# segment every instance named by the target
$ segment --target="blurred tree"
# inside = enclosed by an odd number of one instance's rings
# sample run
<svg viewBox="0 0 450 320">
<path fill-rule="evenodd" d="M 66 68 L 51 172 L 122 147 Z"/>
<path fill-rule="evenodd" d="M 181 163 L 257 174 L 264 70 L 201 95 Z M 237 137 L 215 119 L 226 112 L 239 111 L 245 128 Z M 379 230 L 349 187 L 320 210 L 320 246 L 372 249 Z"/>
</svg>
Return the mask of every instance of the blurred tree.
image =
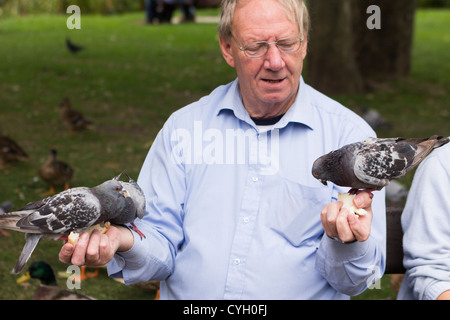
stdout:
<svg viewBox="0 0 450 320">
<path fill-rule="evenodd" d="M 395 77 L 402 77 L 410 75 L 411 50 L 412 46 L 414 22 L 414 15 L 417 0 L 343 0 L 339 1 L 331 0 L 315 0 L 308 2 L 311 13 L 312 28 L 310 33 L 309 52 L 307 67 L 308 82 L 320 90 L 328 94 L 341 93 L 357 93 L 369 88 L 372 81 Z M 380 17 L 374 16 L 375 12 L 367 12 L 370 5 L 376 5 L 380 10 Z M 381 18 L 380 29 L 372 28 L 373 19 Z"/>
</svg>

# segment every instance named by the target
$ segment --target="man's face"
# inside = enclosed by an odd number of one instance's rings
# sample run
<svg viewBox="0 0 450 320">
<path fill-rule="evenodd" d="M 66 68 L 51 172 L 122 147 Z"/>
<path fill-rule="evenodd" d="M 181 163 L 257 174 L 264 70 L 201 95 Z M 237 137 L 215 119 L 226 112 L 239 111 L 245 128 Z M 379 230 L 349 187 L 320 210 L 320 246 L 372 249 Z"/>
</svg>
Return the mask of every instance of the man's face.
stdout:
<svg viewBox="0 0 450 320">
<path fill-rule="evenodd" d="M 270 43 L 283 38 L 300 36 L 297 24 L 289 20 L 284 7 L 275 0 L 252 0 L 236 6 L 232 28 L 235 41 L 231 39 L 220 39 L 221 48 L 225 59 L 229 65 L 236 68 L 244 105 L 252 117 L 265 117 L 278 115 L 287 111 L 295 99 L 303 66 L 303 59 L 305 58 L 307 45 L 306 38 L 296 52 L 288 53 L 281 52 L 275 45 L 270 45 L 266 54 L 258 58 L 249 58 L 239 48 L 238 43 L 243 46 L 256 41 L 266 41 Z"/>
</svg>

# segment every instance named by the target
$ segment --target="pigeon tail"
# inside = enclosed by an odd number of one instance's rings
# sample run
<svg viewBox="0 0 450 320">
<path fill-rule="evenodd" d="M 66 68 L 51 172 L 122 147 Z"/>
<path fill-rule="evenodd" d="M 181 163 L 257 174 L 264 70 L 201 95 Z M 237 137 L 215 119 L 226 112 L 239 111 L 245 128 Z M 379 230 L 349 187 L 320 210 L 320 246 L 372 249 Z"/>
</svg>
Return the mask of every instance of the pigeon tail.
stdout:
<svg viewBox="0 0 450 320">
<path fill-rule="evenodd" d="M 29 233 L 25 235 L 26 241 L 26 242 L 18 260 L 14 268 L 11 273 L 16 274 L 20 273 L 23 269 L 37 245 L 41 238 L 41 234 L 31 234 Z"/>
</svg>

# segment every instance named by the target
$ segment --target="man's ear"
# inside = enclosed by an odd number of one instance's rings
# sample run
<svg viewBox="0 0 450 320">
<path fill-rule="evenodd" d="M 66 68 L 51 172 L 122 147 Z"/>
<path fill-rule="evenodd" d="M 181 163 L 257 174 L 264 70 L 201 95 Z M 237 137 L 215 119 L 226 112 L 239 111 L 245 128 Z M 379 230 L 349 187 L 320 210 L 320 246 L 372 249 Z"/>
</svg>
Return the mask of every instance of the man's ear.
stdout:
<svg viewBox="0 0 450 320">
<path fill-rule="evenodd" d="M 223 56 L 225 60 L 230 66 L 234 68 L 235 67 L 235 63 L 234 58 L 232 54 L 232 47 L 231 38 L 227 39 L 229 40 L 224 39 L 221 37 L 219 37 L 219 42 L 222 53 Z"/>
</svg>

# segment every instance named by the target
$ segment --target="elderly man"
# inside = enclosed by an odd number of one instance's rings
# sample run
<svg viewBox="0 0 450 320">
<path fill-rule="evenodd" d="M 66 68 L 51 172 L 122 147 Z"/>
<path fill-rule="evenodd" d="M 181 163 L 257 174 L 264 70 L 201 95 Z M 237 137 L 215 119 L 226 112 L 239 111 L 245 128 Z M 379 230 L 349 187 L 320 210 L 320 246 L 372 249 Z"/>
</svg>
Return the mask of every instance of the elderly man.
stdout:
<svg viewBox="0 0 450 320">
<path fill-rule="evenodd" d="M 145 240 L 123 227 L 111 227 L 106 234 L 82 235 L 75 249 L 68 243 L 61 249 L 60 260 L 66 263 L 96 265 L 107 263 L 111 277 L 123 277 L 127 285 L 152 279 L 161 280 L 161 299 L 346 299 L 365 290 L 384 271 L 385 243 L 385 217 L 384 192 L 376 192 L 374 199 L 369 192 L 361 192 L 355 199 L 355 205 L 367 209 L 369 214 L 357 218 L 336 201 L 337 191 L 346 191 L 334 185 L 322 186 L 310 173 L 314 159 L 332 150 L 375 134 L 371 128 L 354 113 L 305 84 L 301 76 L 308 40 L 308 12 L 302 0 L 224 0 L 222 6 L 219 34 L 220 48 L 227 63 L 237 71 L 237 80 L 217 88 L 211 94 L 177 111 L 169 118 L 155 140 L 143 165 L 138 181 L 146 196 L 147 214 L 135 224 L 146 236 Z"/>
</svg>

